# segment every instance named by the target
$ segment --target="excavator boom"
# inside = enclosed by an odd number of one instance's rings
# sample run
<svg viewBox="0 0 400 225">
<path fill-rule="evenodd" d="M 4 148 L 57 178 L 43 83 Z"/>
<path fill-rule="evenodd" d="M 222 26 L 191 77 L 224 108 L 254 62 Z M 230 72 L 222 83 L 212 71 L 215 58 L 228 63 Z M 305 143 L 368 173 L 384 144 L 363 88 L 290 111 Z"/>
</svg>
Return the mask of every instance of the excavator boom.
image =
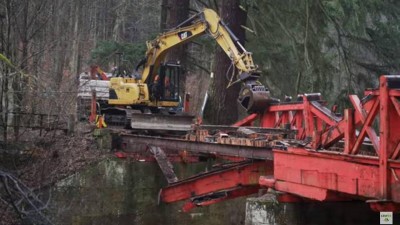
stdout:
<svg viewBox="0 0 400 225">
<path fill-rule="evenodd" d="M 189 42 L 199 36 L 206 34 L 213 38 L 231 60 L 233 64 L 238 71 L 238 74 L 235 80 L 231 80 L 228 87 L 240 81 L 244 83 L 242 90 L 239 95 L 238 101 L 249 113 L 265 109 L 272 100 L 269 96 L 269 91 L 257 81 L 260 76 L 257 65 L 253 63 L 252 53 L 247 51 L 241 44 L 239 40 L 220 18 L 215 11 L 208 9 L 204 9 L 203 11 L 193 16 L 176 27 L 169 31 L 160 35 L 156 39 L 147 42 L 146 62 L 142 76 L 142 81 L 148 83 L 156 76 L 159 66 L 164 59 L 168 51 L 179 45 Z M 190 23 L 192 25 L 186 25 Z"/>
<path fill-rule="evenodd" d="M 242 89 L 239 95 L 238 101 L 249 113 L 264 110 L 271 101 L 268 90 L 258 82 L 260 74 L 256 66 L 253 61 L 251 52 L 248 52 L 240 43 L 238 39 L 219 17 L 216 12 L 210 9 L 205 9 L 200 12 L 169 31 L 161 34 L 153 40 L 146 42 L 147 47 L 146 58 L 139 63 L 138 68 L 142 65 L 144 66 L 140 77 L 114 77 L 110 79 L 110 93 L 109 104 L 115 106 L 124 106 L 135 110 L 146 111 L 159 111 L 160 108 L 174 108 L 178 107 L 180 103 L 179 92 L 179 83 L 180 65 L 174 64 L 164 64 L 166 54 L 178 46 L 193 40 L 197 37 L 208 34 L 223 50 L 230 59 L 238 72 L 237 76 L 230 78 L 228 87 L 237 83 L 242 83 Z M 134 119 L 132 115 L 132 127 L 137 126 L 143 126 L 143 121 L 149 120 L 145 118 L 140 119 L 139 122 L 133 123 Z M 129 119 L 129 114 L 125 116 Z"/>
<path fill-rule="evenodd" d="M 201 35 L 208 34 L 213 38 L 224 51 L 231 60 L 240 73 L 244 72 L 251 73 L 256 71 L 257 67 L 254 63 L 250 52 L 247 52 L 236 37 L 225 24 L 216 13 L 216 12 L 210 9 L 204 9 L 201 13 L 197 14 L 170 31 L 160 35 L 154 40 L 147 42 L 147 49 L 146 56 L 147 62 L 143 72 L 142 80 L 146 81 L 148 78 L 158 67 L 165 58 L 166 54 L 170 49 L 188 42 Z M 241 54 L 235 45 L 235 42 L 241 49 L 242 53 Z M 188 23 L 191 22 L 194 24 L 187 26 L 181 26 Z"/>
</svg>

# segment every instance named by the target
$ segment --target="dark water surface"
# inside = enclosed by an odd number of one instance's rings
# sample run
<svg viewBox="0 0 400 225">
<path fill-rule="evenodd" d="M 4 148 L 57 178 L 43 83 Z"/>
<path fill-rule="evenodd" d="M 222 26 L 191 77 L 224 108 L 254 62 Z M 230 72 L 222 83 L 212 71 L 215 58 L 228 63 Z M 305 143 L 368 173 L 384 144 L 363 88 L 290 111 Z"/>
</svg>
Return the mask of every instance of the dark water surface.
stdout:
<svg viewBox="0 0 400 225">
<path fill-rule="evenodd" d="M 183 203 L 165 204 L 157 205 L 159 189 L 166 185 L 166 181 L 156 163 L 140 162 L 130 162 L 126 160 L 110 159 L 99 163 L 60 182 L 53 188 L 51 206 L 54 224 L 65 225 L 131 225 L 186 224 L 195 225 L 199 224 L 216 225 L 229 224 L 236 225 L 240 224 L 257 225 L 358 225 L 379 224 L 379 213 L 375 213 L 370 210 L 367 204 L 360 202 L 303 203 L 289 204 L 279 204 L 252 198 L 247 201 L 247 216 L 246 212 L 246 198 L 235 199 L 202 208 L 197 208 L 188 213 L 179 212 Z M 195 164 L 175 164 L 175 170 L 180 180 L 195 173 L 201 172 L 210 167 L 210 163 L 197 163 Z M 400 219 L 397 214 L 394 219 L 394 224 L 400 224 Z"/>
<path fill-rule="evenodd" d="M 179 212 L 183 203 L 157 205 L 159 189 L 166 185 L 166 181 L 156 163 L 136 162 L 130 162 L 125 160 L 114 159 L 101 162 L 62 181 L 52 191 L 52 208 L 55 224 L 66 225 L 118 225 L 126 225 L 186 224 L 194 225 L 199 224 L 244 224 L 246 203 L 244 198 L 229 201 L 207 207 L 195 209 L 190 213 Z M 207 163 L 197 163 L 185 165 L 179 164 L 174 167 L 179 178 L 187 177 L 194 173 L 202 171 L 207 167 Z"/>
</svg>

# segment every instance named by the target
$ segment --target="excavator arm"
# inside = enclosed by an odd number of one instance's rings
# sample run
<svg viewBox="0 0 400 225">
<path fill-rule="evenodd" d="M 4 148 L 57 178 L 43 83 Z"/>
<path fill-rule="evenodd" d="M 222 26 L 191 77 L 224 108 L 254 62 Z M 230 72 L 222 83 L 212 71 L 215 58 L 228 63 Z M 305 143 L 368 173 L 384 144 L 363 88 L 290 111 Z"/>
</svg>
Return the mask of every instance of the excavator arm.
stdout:
<svg viewBox="0 0 400 225">
<path fill-rule="evenodd" d="M 204 9 L 204 10 L 185 21 L 170 31 L 159 35 L 155 40 L 147 42 L 146 62 L 142 74 L 142 81 L 148 83 L 157 74 L 158 68 L 164 60 L 167 52 L 173 48 L 188 42 L 201 35 L 208 34 L 216 41 L 230 59 L 239 72 L 236 81 L 242 81 L 244 85 L 238 99 L 241 105 L 249 112 L 259 111 L 265 109 L 272 100 L 269 96 L 269 91 L 257 81 L 260 75 L 253 61 L 251 52 L 246 51 L 237 38 L 218 16 L 216 12 L 210 9 Z M 240 51 L 236 46 L 240 46 Z M 186 25 L 190 23 L 192 25 Z"/>
<path fill-rule="evenodd" d="M 147 42 L 147 49 L 146 56 L 147 62 L 143 72 L 143 79 L 145 82 L 153 70 L 154 72 L 165 58 L 166 53 L 172 48 L 190 41 L 201 35 L 208 34 L 215 40 L 233 62 L 239 72 L 254 72 L 257 68 L 254 64 L 252 58 L 251 53 L 246 51 L 241 45 L 238 40 L 234 35 L 213 10 L 209 9 L 204 9 L 201 13 L 197 14 L 193 17 L 181 24 L 185 24 L 193 21 L 193 24 L 188 26 L 174 28 L 170 31 L 159 35 L 155 40 Z M 235 47 L 234 40 L 242 49 L 242 53 Z"/>
</svg>

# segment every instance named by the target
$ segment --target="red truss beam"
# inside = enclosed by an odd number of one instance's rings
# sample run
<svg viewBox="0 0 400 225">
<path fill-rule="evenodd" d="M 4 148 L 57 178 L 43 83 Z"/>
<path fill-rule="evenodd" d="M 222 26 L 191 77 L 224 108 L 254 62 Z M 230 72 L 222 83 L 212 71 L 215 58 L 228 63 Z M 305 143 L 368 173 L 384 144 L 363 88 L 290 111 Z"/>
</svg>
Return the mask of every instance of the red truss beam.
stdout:
<svg viewBox="0 0 400 225">
<path fill-rule="evenodd" d="M 239 121 L 232 125 L 233 126 L 253 126 L 253 122 L 258 118 L 258 114 L 254 113 L 250 115 Z"/>
<path fill-rule="evenodd" d="M 276 188 L 276 190 L 315 200 L 324 201 L 344 195 L 367 200 L 374 210 L 400 210 L 400 110 L 400 76 L 381 76 L 379 88 L 375 90 L 368 90 L 362 101 L 356 96 L 350 96 L 354 109 L 346 109 L 343 118 L 338 118 L 316 101 L 310 101 L 304 96 L 301 109 L 298 105 L 290 110 L 291 104 L 275 106 L 273 111 L 266 111 L 261 118 L 261 124 L 268 126 L 282 126 L 281 122 L 288 118 L 292 129 L 298 129 L 300 134 L 296 138 L 312 137 L 311 145 L 315 150 L 300 148 L 288 147 L 287 151 L 279 150 L 274 150 L 274 178 L 260 177 L 260 185 Z M 376 152 L 376 156 L 365 156 L 360 154 L 360 149 L 367 136 Z M 319 147 L 328 148 L 344 138 L 344 148 L 342 152 L 335 152 L 327 150 L 316 151 Z M 288 110 L 295 114 L 291 119 L 287 115 Z M 379 124 L 378 128 L 373 126 L 374 122 Z"/>
<path fill-rule="evenodd" d="M 268 112 L 277 112 L 288 111 L 292 111 L 303 110 L 304 108 L 304 104 L 302 103 L 297 103 L 293 104 L 291 103 L 287 104 L 283 103 L 283 104 L 276 105 L 272 105 L 268 108 Z"/>
<path fill-rule="evenodd" d="M 247 161 L 231 167 L 230 167 L 198 175 L 170 185 L 162 189 L 160 197 L 163 202 L 169 203 L 193 198 L 210 194 L 215 192 L 228 191 L 240 187 L 245 187 L 247 188 L 259 186 L 258 181 L 259 177 L 265 175 L 272 174 L 272 161 L 257 161 L 251 162 Z"/>
<path fill-rule="evenodd" d="M 327 201 L 335 198 L 343 194 L 354 196 L 358 198 L 373 199 L 381 199 L 382 194 L 381 191 L 382 185 L 380 164 L 377 159 L 372 157 L 344 155 L 324 153 L 311 152 L 301 148 L 290 148 L 286 151 L 278 150 L 274 150 L 274 177 L 260 177 L 260 185 L 270 187 L 280 191 L 311 199 L 321 201 Z M 400 203 L 400 182 L 398 178 L 400 174 L 400 161 L 391 161 L 387 163 L 390 168 L 388 176 L 388 186 L 392 187 L 389 194 L 391 197 L 389 203 Z"/>
<path fill-rule="evenodd" d="M 276 128 L 281 127 L 293 129 L 298 131 L 296 138 L 299 139 L 303 139 L 306 137 L 314 137 L 314 139 L 320 139 L 314 134 L 325 132 L 330 127 L 337 125 L 342 118 L 338 117 L 328 109 L 322 105 L 318 100 L 308 100 L 307 96 L 303 96 L 302 102 L 292 103 L 282 103 L 270 106 L 260 117 L 260 121 L 261 127 Z M 337 135 L 339 139 L 343 136 Z"/>
<path fill-rule="evenodd" d="M 260 117 L 260 123 L 262 127 L 274 128 L 283 127 L 288 128 L 287 125 L 292 129 L 298 130 L 296 137 L 298 139 L 303 139 L 311 136 L 313 148 L 329 148 L 347 135 L 345 140 L 349 140 L 346 144 L 346 148 L 344 152 L 347 154 L 357 154 L 366 137 L 368 137 L 376 151 L 379 155 L 378 136 L 372 126 L 374 121 L 378 114 L 382 114 L 383 107 L 387 107 L 388 118 L 394 118 L 399 116 L 400 112 L 400 106 L 396 90 L 381 87 L 379 91 L 373 91 L 365 92 L 371 96 L 369 100 L 361 102 L 357 96 L 351 94 L 350 99 L 355 110 L 347 112 L 344 117 L 338 117 L 327 108 L 317 101 L 309 100 L 304 95 L 302 102 L 296 103 L 283 103 L 270 106 Z M 383 92 L 387 90 L 389 98 L 382 99 L 379 93 Z M 398 145 L 395 139 L 390 141 L 394 142 L 390 144 L 391 150 Z M 356 129 L 360 129 L 360 135 L 355 135 Z M 400 128 L 392 128 L 394 132 L 399 130 Z M 393 151 L 390 156 L 393 156 Z"/>
</svg>

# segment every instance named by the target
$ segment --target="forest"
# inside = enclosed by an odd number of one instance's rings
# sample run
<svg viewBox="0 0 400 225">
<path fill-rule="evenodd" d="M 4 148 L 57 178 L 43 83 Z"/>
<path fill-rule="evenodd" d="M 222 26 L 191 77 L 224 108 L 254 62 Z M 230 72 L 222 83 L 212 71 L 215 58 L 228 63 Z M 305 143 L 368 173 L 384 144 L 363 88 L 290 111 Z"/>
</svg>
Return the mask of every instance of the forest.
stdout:
<svg viewBox="0 0 400 225">
<path fill-rule="evenodd" d="M 118 63 L 130 73 L 145 54 L 147 41 L 153 40 L 158 35 L 172 29 L 204 8 L 210 8 L 216 11 L 248 51 L 252 52 L 254 60 L 262 74 L 260 80 L 270 91 L 273 97 L 280 98 L 305 93 L 321 93 L 323 99 L 342 110 L 349 105 L 347 98 L 348 94 L 362 94 L 365 88 L 377 88 L 379 76 L 385 74 L 399 74 L 400 60 L 400 2 L 395 0 L 288 0 L 284 1 L 276 0 L 260 1 L 248 0 L 71 0 L 0 0 L 0 149 L 1 153 L 0 160 L 0 221 L 30 220 L 30 224 L 48 220 L 43 213 L 47 204 L 35 197 L 33 190 L 39 190 L 102 156 L 86 154 L 92 146 L 85 137 L 77 135 L 62 136 L 63 144 L 59 142 L 60 136 L 56 131 L 31 132 L 28 128 L 33 119 L 24 115 L 51 115 L 51 122 L 61 123 L 77 117 L 76 100 L 79 73 L 90 70 L 91 65 L 98 65 L 105 71 L 109 71 Z M 240 89 L 240 84 L 227 88 L 231 62 L 213 39 L 205 35 L 193 41 L 178 47 L 168 53 L 167 60 L 179 60 L 186 71 L 182 80 L 186 91 L 191 93 L 191 112 L 199 115 L 207 92 L 208 98 L 204 114 L 204 121 L 211 124 L 231 124 L 246 114 L 237 104 L 236 100 Z M 87 163 L 78 162 L 57 162 L 61 156 L 78 155 L 77 148 L 86 148 L 82 152 Z M 25 201 L 33 207 L 25 210 L 18 202 Z M 45 174 L 46 170 L 61 171 L 57 176 Z"/>
</svg>

